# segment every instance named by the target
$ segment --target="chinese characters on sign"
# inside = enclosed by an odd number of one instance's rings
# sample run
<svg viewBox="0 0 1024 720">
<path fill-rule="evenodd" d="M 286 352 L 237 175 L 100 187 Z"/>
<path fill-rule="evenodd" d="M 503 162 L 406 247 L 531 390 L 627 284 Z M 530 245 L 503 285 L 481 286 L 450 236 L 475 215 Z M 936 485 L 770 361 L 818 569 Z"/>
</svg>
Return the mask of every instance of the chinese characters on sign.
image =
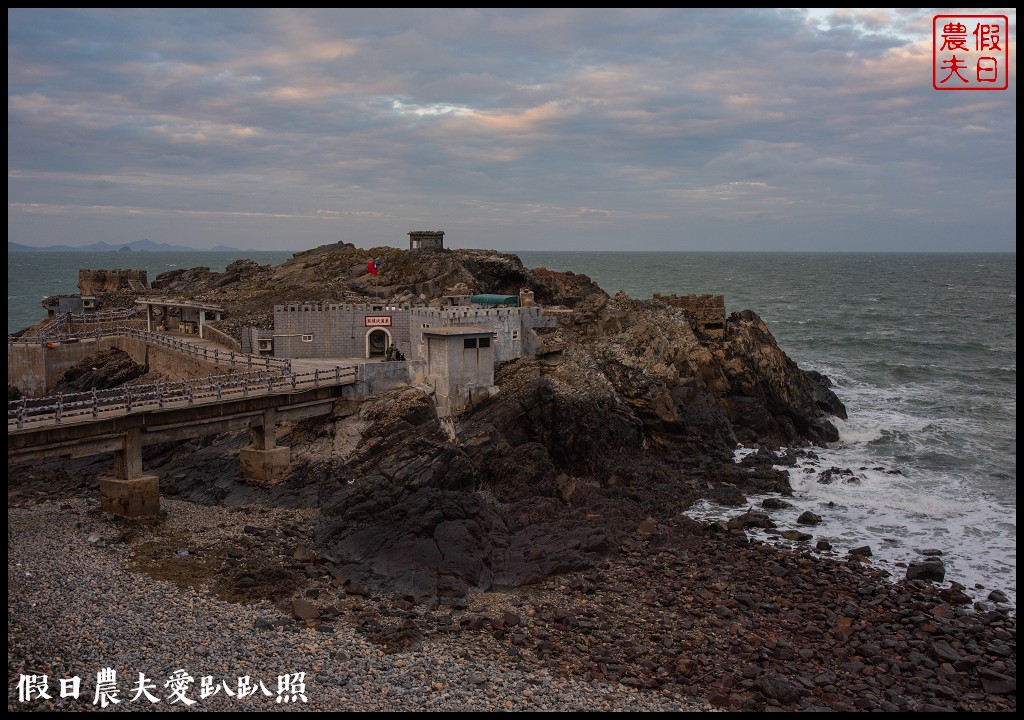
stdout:
<svg viewBox="0 0 1024 720">
<path fill-rule="evenodd" d="M 937 90 L 1006 90 L 1008 86 L 1008 18 L 1004 15 L 938 15 L 933 17 L 933 87 Z"/>
<path fill-rule="evenodd" d="M 304 672 L 278 675 L 275 694 L 261 681 L 247 675 L 237 678 L 237 682 L 219 681 L 212 676 L 200 676 L 197 688 L 195 678 L 183 669 L 175 670 L 162 685 L 167 694 L 161 697 L 157 693 L 161 692 L 156 683 L 141 672 L 127 695 L 122 697 L 117 678 L 117 670 L 103 667 L 97 674 L 91 703 L 103 709 L 125 701 L 133 703 L 143 701 L 153 704 L 165 702 L 169 705 L 191 706 L 218 693 L 241 700 L 254 695 L 273 697 L 276 703 L 307 703 Z M 23 703 L 58 698 L 80 699 L 82 689 L 80 676 L 58 679 L 59 687 L 51 687 L 48 675 L 29 675 L 21 674 L 18 683 L 19 701 Z M 85 693 L 82 699 L 88 699 L 90 693 Z"/>
<path fill-rule="evenodd" d="M 392 316 L 365 316 L 364 321 L 364 327 L 388 327 L 392 326 Z"/>
</svg>

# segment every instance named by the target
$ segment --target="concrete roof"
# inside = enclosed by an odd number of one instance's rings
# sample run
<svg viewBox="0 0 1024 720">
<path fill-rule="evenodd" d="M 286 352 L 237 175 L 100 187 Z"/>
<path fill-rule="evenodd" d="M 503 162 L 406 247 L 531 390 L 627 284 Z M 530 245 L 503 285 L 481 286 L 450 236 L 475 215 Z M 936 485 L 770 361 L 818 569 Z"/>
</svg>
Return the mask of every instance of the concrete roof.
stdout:
<svg viewBox="0 0 1024 720">
<path fill-rule="evenodd" d="M 138 299 L 134 302 L 138 305 L 153 305 L 179 307 L 194 308 L 224 312 L 224 307 L 207 303 L 193 302 L 184 300 L 163 298 L 148 298 L 146 299 Z"/>
</svg>

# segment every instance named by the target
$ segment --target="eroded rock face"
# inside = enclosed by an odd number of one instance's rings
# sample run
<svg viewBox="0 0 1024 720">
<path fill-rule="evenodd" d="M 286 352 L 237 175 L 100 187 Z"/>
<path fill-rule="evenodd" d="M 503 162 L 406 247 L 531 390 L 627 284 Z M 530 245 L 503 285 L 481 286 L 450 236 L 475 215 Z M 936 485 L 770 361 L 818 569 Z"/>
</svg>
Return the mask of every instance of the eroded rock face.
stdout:
<svg viewBox="0 0 1024 720">
<path fill-rule="evenodd" d="M 727 319 L 726 335 L 719 358 L 721 367 L 729 382 L 728 394 L 721 399 L 721 405 L 734 426 L 740 429 L 739 439 L 746 444 L 755 441 L 775 447 L 810 443 L 819 445 L 839 440 L 838 432 L 828 417 L 847 418 L 845 406 L 830 389 L 831 383 L 821 374 L 807 375 L 778 346 L 773 336 L 757 314 L 748 310 L 733 314 Z"/>
<path fill-rule="evenodd" d="M 122 290 L 145 291 L 148 286 L 147 281 L 147 271 L 143 269 L 80 269 L 78 287 L 81 295 L 100 295 L 117 292 Z"/>
<path fill-rule="evenodd" d="M 65 393 L 86 392 L 92 390 L 101 390 L 118 387 L 143 376 L 149 371 L 147 366 L 136 363 L 128 353 L 118 348 L 112 348 L 100 352 L 83 360 L 62 373 L 51 393 Z"/>
<path fill-rule="evenodd" d="M 271 265 L 262 266 L 250 259 L 239 259 L 228 265 L 222 273 L 214 272 L 207 267 L 197 267 L 189 269 L 178 269 L 159 274 L 154 280 L 152 286 L 154 290 L 187 293 L 212 289 L 229 290 L 240 286 L 245 283 L 258 282 L 262 279 L 266 280 L 272 270 Z"/>
<path fill-rule="evenodd" d="M 629 405 L 643 422 L 648 443 L 682 444 L 705 455 L 725 445 L 731 451 L 737 440 L 748 446 L 767 445 L 773 448 L 792 445 L 822 444 L 839 440 L 830 417 L 846 418 L 846 410 L 823 375 L 805 373 L 781 350 L 761 319 L 753 312 L 734 313 L 727 321 L 722 341 L 699 339 L 683 311 L 655 302 L 634 300 L 620 294 L 589 309 L 580 310 L 572 323 L 557 330 L 566 346 L 565 357 L 577 367 L 562 366 L 563 374 L 593 373 L 589 387 L 596 393 L 603 387 Z"/>
</svg>

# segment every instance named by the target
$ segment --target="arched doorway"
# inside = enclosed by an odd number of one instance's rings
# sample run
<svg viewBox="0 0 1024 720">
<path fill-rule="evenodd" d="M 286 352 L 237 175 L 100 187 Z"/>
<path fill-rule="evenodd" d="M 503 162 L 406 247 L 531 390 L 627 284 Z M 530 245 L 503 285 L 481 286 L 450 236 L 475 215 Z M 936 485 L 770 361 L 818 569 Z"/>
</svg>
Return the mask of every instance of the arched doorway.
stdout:
<svg viewBox="0 0 1024 720">
<path fill-rule="evenodd" d="M 390 333 L 386 330 L 379 328 L 374 328 L 369 331 L 366 336 L 366 358 L 368 359 L 384 357 L 386 349 L 392 342 Z"/>
</svg>

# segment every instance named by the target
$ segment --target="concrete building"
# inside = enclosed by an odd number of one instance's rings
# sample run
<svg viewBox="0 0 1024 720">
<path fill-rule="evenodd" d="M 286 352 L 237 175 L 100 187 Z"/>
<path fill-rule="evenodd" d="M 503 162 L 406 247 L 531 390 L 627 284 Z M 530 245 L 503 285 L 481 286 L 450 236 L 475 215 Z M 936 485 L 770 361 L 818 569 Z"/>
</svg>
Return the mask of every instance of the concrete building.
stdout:
<svg viewBox="0 0 1024 720">
<path fill-rule="evenodd" d="M 89 314 L 97 312 L 100 303 L 97 297 L 93 296 L 73 296 L 69 297 L 62 297 L 57 300 L 57 304 L 54 315 L 59 316 L 68 314 L 75 315 L 80 315 Z"/>
<path fill-rule="evenodd" d="M 433 387 L 438 414 L 443 417 L 457 414 L 495 395 L 499 390 L 494 384 L 494 333 L 489 328 L 456 326 L 432 329 L 423 332 L 426 360 L 426 382 Z"/>
<path fill-rule="evenodd" d="M 136 300 L 136 305 L 144 310 L 147 331 L 165 332 L 196 335 L 200 338 L 204 338 L 204 327 L 206 322 L 223 320 L 225 312 L 223 307 L 211 304 L 164 298 L 147 298 Z"/>
<path fill-rule="evenodd" d="M 425 333 L 441 328 L 465 326 L 486 328 L 494 334 L 494 359 L 499 363 L 523 357 L 536 357 L 540 347 L 540 341 L 534 329 L 546 327 L 554 327 L 557 321 L 554 317 L 544 317 L 542 307 L 483 307 L 476 305 L 459 305 L 438 307 L 412 308 L 409 335 L 409 340 L 412 353 L 409 357 L 425 357 Z"/>
<path fill-rule="evenodd" d="M 467 298 L 452 295 L 447 300 L 453 304 L 417 308 L 406 304 L 287 303 L 275 306 L 273 330 L 251 328 L 243 333 L 241 348 L 243 352 L 291 358 L 344 358 L 383 359 L 388 346 L 394 344 L 407 359 L 426 359 L 425 332 L 440 328 L 469 326 L 488 329 L 493 335 L 493 352 L 496 363 L 523 357 L 536 357 L 541 344 L 534 329 L 555 326 L 556 318 L 544 316 L 542 307 L 486 307 L 466 302 Z"/>
</svg>

